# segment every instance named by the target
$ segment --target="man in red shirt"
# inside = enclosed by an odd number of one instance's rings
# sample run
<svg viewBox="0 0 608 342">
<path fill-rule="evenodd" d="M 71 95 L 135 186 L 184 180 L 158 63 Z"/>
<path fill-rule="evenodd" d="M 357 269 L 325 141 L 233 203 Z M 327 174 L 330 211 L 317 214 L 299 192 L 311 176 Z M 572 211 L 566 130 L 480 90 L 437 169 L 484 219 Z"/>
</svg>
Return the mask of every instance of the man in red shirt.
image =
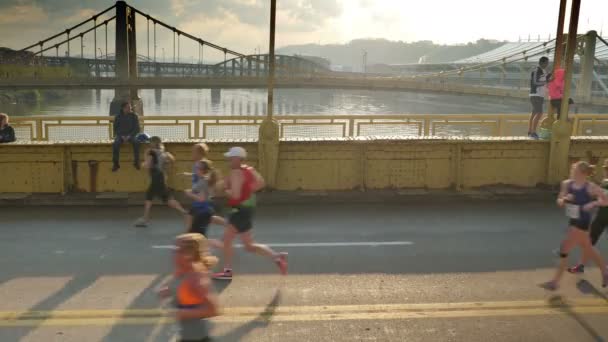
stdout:
<svg viewBox="0 0 608 342">
<path fill-rule="evenodd" d="M 225 182 L 228 199 L 228 205 L 230 206 L 228 220 L 229 224 L 225 231 L 223 241 L 224 267 L 222 271 L 213 275 L 215 279 L 224 279 L 228 280 L 232 279 L 233 240 L 239 235 L 246 251 L 260 255 L 271 259 L 279 268 L 281 274 L 287 275 L 287 253 L 277 253 L 268 246 L 256 243 L 253 239 L 251 232 L 256 202 L 255 193 L 264 187 L 265 183 L 263 177 L 252 167 L 245 165 L 244 162 L 247 154 L 245 149 L 241 147 L 233 147 L 224 155 L 229 161 L 231 170 L 229 175 Z"/>
</svg>

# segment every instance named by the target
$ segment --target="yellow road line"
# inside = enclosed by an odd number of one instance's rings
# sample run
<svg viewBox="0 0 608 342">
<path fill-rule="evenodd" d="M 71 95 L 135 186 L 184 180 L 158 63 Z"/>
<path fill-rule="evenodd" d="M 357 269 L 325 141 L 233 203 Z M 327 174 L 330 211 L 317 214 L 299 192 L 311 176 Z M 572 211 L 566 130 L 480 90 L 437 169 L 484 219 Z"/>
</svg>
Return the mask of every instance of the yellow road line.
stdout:
<svg viewBox="0 0 608 342">
<path fill-rule="evenodd" d="M 541 308 L 501 309 L 473 310 L 426 311 L 418 312 L 404 311 L 365 313 L 365 312 L 318 314 L 303 314 L 285 315 L 277 314 L 270 316 L 246 315 L 225 315 L 212 320 L 217 323 L 240 323 L 254 320 L 278 322 L 330 321 L 343 320 L 381 320 L 463 318 L 541 316 L 552 315 L 566 315 L 568 311 L 558 308 Z M 97 326 L 120 325 L 153 325 L 174 323 L 173 319 L 169 317 L 131 317 L 123 318 L 116 317 L 112 318 L 61 318 L 13 320 L 0 320 L 0 327 L 39 326 Z M 568 310 L 577 314 L 608 314 L 608 307 L 575 307 Z"/>
<path fill-rule="evenodd" d="M 271 308 L 272 313 L 265 312 L 266 308 L 260 307 L 240 307 L 226 308 L 221 316 L 215 319 L 216 322 L 243 322 L 258 319 L 280 322 L 341 320 L 365 320 L 369 319 L 380 320 L 424 318 L 446 318 L 469 317 L 555 315 L 570 312 L 585 314 L 596 313 L 608 313 L 608 304 L 605 300 L 595 299 L 580 299 L 564 302 L 556 301 L 552 304 L 545 301 L 512 301 L 490 302 L 442 303 L 358 305 L 310 306 L 288 306 Z M 162 324 L 172 322 L 171 312 L 167 310 L 153 309 L 145 310 L 70 310 L 19 312 L 0 312 L 0 326 L 66 325 L 103 325 L 124 324 L 129 325 L 146 324 Z"/>
<path fill-rule="evenodd" d="M 302 313 L 360 312 L 414 311 L 447 310 L 495 309 L 552 307 L 549 301 L 531 300 L 529 301 L 500 301 L 478 302 L 434 303 L 381 304 L 309 306 L 279 306 L 275 307 L 275 313 L 285 314 Z M 43 311 L 0 311 L 0 320 L 31 319 L 64 318 L 106 318 L 147 317 L 162 317 L 168 315 L 170 311 L 159 309 L 122 309 L 120 310 L 65 310 Z M 265 310 L 260 307 L 226 307 L 223 312 L 228 315 L 239 315 L 256 314 Z M 608 302 L 601 299 L 575 299 L 563 302 L 570 306 L 607 306 Z M 556 302 L 553 306 L 562 304 L 562 302 Z"/>
</svg>

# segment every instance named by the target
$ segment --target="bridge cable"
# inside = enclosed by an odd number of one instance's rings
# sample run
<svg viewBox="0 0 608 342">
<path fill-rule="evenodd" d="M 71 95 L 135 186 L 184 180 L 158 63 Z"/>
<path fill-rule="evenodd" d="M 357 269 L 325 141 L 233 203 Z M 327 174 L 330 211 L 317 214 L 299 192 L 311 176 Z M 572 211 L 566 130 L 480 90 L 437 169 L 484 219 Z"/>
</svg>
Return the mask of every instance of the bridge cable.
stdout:
<svg viewBox="0 0 608 342">
<path fill-rule="evenodd" d="M 94 18 L 102 15 L 115 8 L 116 6 L 117 5 L 113 5 L 105 10 L 98 13 L 94 16 L 82 22 L 71 27 L 60 33 L 56 34 L 41 41 L 42 42 L 47 42 L 56 38 L 64 34 L 68 34 L 69 37 L 69 32 L 74 30 L 94 19 Z M 39 42 L 35 44 L 33 44 L 25 48 L 21 49 L 21 51 L 25 51 L 35 47 L 41 43 Z"/>
<path fill-rule="evenodd" d="M 115 16 L 106 20 L 106 22 L 98 24 L 94 27 L 82 32 L 78 35 L 71 37 L 69 37 L 69 32 L 68 35 L 68 39 L 65 40 L 56 44 L 55 45 L 44 49 L 43 52 L 47 51 L 53 48 L 54 47 L 62 45 L 66 43 L 67 43 L 68 49 L 68 58 L 70 55 L 70 41 L 78 38 L 82 35 L 84 35 L 94 30 L 102 25 L 107 25 L 107 22 L 114 20 L 116 18 Z M 106 33 L 106 51 L 107 49 L 107 31 Z M 34 54 L 38 54 L 40 52 L 38 52 Z"/>
<path fill-rule="evenodd" d="M 94 56 L 96 67 L 96 72 L 98 68 L 97 61 L 97 31 L 98 30 L 94 29 Z M 95 17 L 94 20 L 94 27 L 98 26 L 97 25 L 97 17 Z"/>
<path fill-rule="evenodd" d="M 493 61 L 488 62 L 484 62 L 471 66 L 467 67 L 463 67 L 450 71 L 441 73 L 429 74 L 425 76 L 443 76 L 451 74 L 456 73 L 460 74 L 467 71 L 476 71 L 482 68 L 486 68 L 496 66 L 498 65 L 497 62 L 504 65 L 516 61 L 521 60 L 521 58 L 516 60 L 511 60 L 507 62 L 508 59 L 513 57 L 518 56 L 523 53 L 524 55 L 524 60 L 526 60 L 530 57 L 545 53 L 544 49 L 537 52 L 532 55 L 526 56 L 526 53 L 533 51 L 546 46 L 550 42 L 546 42 L 535 46 L 529 49 L 525 49 L 516 53 L 509 55 Z M 550 47 L 547 51 L 553 50 Z"/>
<path fill-rule="evenodd" d="M 149 17 L 147 20 L 147 57 L 149 61 L 150 59 L 150 26 Z"/>
<path fill-rule="evenodd" d="M 104 23 L 105 29 L 105 52 L 106 60 L 110 59 L 109 58 L 108 54 L 108 22 L 107 19 Z"/>
<path fill-rule="evenodd" d="M 184 36 L 192 40 L 197 41 L 202 44 L 210 47 L 219 51 L 224 51 L 225 55 L 228 54 L 233 55 L 237 57 L 243 57 L 249 60 L 255 60 L 259 63 L 260 62 L 264 62 L 253 56 L 249 56 L 220 46 L 203 40 L 188 33 L 180 30 L 161 21 L 131 6 L 129 6 L 132 10 L 141 15 L 146 17 L 150 17 L 153 22 L 158 24 L 174 32 Z M 175 54 L 175 43 L 174 45 L 174 56 Z M 284 68 L 283 65 L 279 67 Z M 225 56 L 225 62 L 227 59 Z M 175 57 L 174 60 L 175 63 Z"/>
<path fill-rule="evenodd" d="M 156 22 L 153 22 L 154 34 L 154 61 L 156 64 L 157 60 L 157 47 L 156 30 Z"/>
<path fill-rule="evenodd" d="M 428 75 L 413 75 L 409 77 L 414 78 L 420 77 L 424 78 L 443 77 L 447 75 L 457 74 L 461 74 L 465 72 L 474 71 L 478 71 L 485 68 L 489 68 L 521 61 L 527 61 L 531 57 L 532 57 L 547 53 L 555 49 L 555 47 L 552 47 L 545 50 L 541 50 L 530 55 L 526 55 L 527 52 L 538 49 L 540 47 L 545 47 L 550 42 L 546 42 L 524 51 L 503 58 L 499 60 L 481 63 L 473 66 L 464 68 L 460 68 L 456 70 L 452 70 L 447 72 L 436 73 Z M 522 52 L 525 56 L 507 61 L 507 59 L 516 56 L 520 55 Z M 584 35 L 579 35 L 576 39 L 580 39 Z M 565 41 L 562 45 L 566 45 Z"/>
</svg>

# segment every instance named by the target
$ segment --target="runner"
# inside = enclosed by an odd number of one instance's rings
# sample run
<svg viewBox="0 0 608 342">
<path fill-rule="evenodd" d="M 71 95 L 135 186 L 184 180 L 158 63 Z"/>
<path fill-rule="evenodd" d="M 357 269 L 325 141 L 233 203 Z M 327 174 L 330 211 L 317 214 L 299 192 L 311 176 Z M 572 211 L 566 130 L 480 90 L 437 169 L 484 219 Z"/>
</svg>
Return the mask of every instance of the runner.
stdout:
<svg viewBox="0 0 608 342">
<path fill-rule="evenodd" d="M 600 255 L 592 246 L 588 231 L 591 220 L 590 210 L 601 205 L 608 205 L 608 199 L 600 187 L 595 184 L 588 182 L 587 178 L 592 174 L 593 167 L 586 162 L 580 161 L 572 165 L 570 179 L 563 181 L 557 201 L 558 206 L 565 207 L 566 213 L 569 218 L 569 229 L 566 237 L 562 242 L 560 249 L 560 262 L 553 280 L 543 284 L 542 287 L 549 290 L 556 290 L 559 286 L 559 282 L 563 274 L 567 267 L 567 260 L 568 254 L 574 247 L 579 246 L 583 249 L 583 253 L 590 255 L 597 265 L 599 266 L 602 277 L 602 287 L 608 286 L 608 270 L 604 261 Z M 598 201 L 593 199 L 598 197 Z"/>
<path fill-rule="evenodd" d="M 150 149 L 146 151 L 145 157 L 144 168 L 148 169 L 150 173 L 150 184 L 146 193 L 146 198 L 144 206 L 144 215 L 136 221 L 135 226 L 140 227 L 147 227 L 149 223 L 150 211 L 152 206 L 152 202 L 155 198 L 159 198 L 170 207 L 179 211 L 185 215 L 187 213 L 179 203 L 175 200 L 166 184 L 166 165 L 176 160 L 170 153 L 165 151 L 161 139 L 156 136 L 150 138 Z"/>
<path fill-rule="evenodd" d="M 213 169 L 217 179 L 216 185 L 209 187 L 209 197 L 208 201 L 216 215 L 211 216 L 211 223 L 227 227 L 226 219 L 225 221 L 222 216 L 223 212 L 223 206 L 221 202 L 223 187 L 223 182 L 220 173 L 215 169 Z M 192 188 L 194 189 L 199 180 L 199 177 L 197 167 L 199 161 L 207 161 L 211 166 L 211 162 L 206 158 L 209 153 L 209 147 L 204 143 L 199 143 L 192 146 L 192 159 L 194 163 L 192 169 L 192 173 L 184 172 L 179 175 L 187 176 L 192 178 Z M 187 219 L 186 224 L 188 230 L 190 226 L 190 223 Z M 212 245 L 213 247 L 217 247 L 216 240 Z M 222 188 L 222 192 L 218 190 Z"/>
<path fill-rule="evenodd" d="M 592 246 L 595 246 L 604 231 L 608 225 L 608 206 L 601 206 L 599 209 L 597 214 L 591 224 L 590 233 L 591 242 Z M 606 159 L 603 164 L 604 178 L 601 184 L 601 187 L 606 195 L 608 197 L 608 159 Z M 588 260 L 588 255 L 583 254 L 581 262 L 577 265 L 568 269 L 569 273 L 584 273 L 584 266 Z"/>
<path fill-rule="evenodd" d="M 244 245 L 246 251 L 253 253 L 272 259 L 277 265 L 283 275 L 287 275 L 287 253 L 278 253 L 274 251 L 267 246 L 256 243 L 253 239 L 251 229 L 253 228 L 252 223 L 255 207 L 255 192 L 264 187 L 264 181 L 257 171 L 251 167 L 243 164 L 246 157 L 246 151 L 241 147 L 232 147 L 225 155 L 229 160 L 231 171 L 226 183 L 226 192 L 228 196 L 228 203 L 231 209 L 228 219 L 229 225 L 225 230 L 223 241 L 224 267 L 222 272 L 214 274 L 214 278 L 219 279 L 232 279 L 233 273 L 232 269 L 233 249 L 233 242 L 236 237 L 239 236 Z"/>
<path fill-rule="evenodd" d="M 191 190 L 186 190 L 185 194 L 193 200 L 192 207 L 186 218 L 186 228 L 188 233 L 198 233 L 208 237 L 207 232 L 208 227 L 211 222 L 217 223 L 221 225 L 226 226 L 225 220 L 218 216 L 214 215 L 214 209 L 211 200 L 215 188 L 220 180 L 219 172 L 213 167 L 211 161 L 204 159 L 194 164 L 197 178 L 197 180 L 193 185 Z M 214 240 L 209 240 L 209 243 L 216 248 L 222 248 L 221 242 Z"/>
<path fill-rule="evenodd" d="M 208 323 L 206 319 L 219 315 L 219 307 L 217 298 L 213 291 L 208 271 L 217 263 L 217 258 L 209 255 L 207 242 L 202 234 L 184 234 L 176 237 L 176 248 L 174 260 L 175 270 L 169 285 L 161 288 L 158 293 L 161 298 L 172 297 L 175 308 L 175 318 L 179 322 L 180 332 L 180 341 L 189 341 L 206 342 L 210 341 Z"/>
</svg>

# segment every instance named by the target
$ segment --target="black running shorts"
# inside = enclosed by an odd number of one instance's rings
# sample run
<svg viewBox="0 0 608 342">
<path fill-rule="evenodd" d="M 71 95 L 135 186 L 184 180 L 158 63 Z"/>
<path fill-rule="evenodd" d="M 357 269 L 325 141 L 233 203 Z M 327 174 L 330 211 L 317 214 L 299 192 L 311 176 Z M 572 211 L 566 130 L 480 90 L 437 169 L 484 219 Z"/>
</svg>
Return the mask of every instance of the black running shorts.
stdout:
<svg viewBox="0 0 608 342">
<path fill-rule="evenodd" d="M 228 221 L 231 225 L 235 227 L 239 233 L 243 233 L 247 232 L 252 229 L 253 225 L 254 207 L 244 207 L 240 206 L 238 207 L 232 207 L 228 216 Z"/>
</svg>

